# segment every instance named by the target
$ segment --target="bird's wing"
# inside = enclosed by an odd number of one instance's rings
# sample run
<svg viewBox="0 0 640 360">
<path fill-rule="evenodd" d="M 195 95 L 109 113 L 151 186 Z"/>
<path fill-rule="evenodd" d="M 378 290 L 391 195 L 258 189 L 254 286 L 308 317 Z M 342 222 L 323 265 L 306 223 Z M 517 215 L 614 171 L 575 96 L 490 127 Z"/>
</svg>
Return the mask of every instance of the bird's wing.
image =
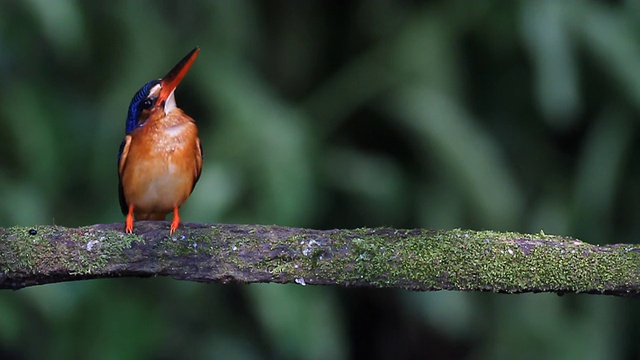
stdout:
<svg viewBox="0 0 640 360">
<path fill-rule="evenodd" d="M 124 191 L 121 178 L 122 178 L 122 175 L 129 151 L 131 142 L 131 135 L 126 135 L 120 146 L 118 157 L 118 166 L 119 182 L 118 187 L 119 201 L 121 210 L 124 216 L 128 214 L 128 205 L 124 196 Z"/>
<path fill-rule="evenodd" d="M 200 142 L 199 138 L 196 138 L 196 144 L 198 151 L 196 155 L 196 168 L 194 180 L 192 188 L 192 191 L 199 179 L 201 174 L 203 159 L 203 149 Z"/>
</svg>

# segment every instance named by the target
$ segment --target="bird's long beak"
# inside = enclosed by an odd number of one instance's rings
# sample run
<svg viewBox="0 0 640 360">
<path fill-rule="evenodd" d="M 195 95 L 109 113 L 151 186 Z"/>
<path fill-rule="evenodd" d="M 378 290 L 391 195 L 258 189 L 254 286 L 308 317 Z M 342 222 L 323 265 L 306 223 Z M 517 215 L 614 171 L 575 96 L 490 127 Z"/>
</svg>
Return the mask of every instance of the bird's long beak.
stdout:
<svg viewBox="0 0 640 360">
<path fill-rule="evenodd" d="M 186 74 L 196 58 L 200 50 L 198 46 L 188 54 L 168 73 L 160 80 L 161 90 L 156 104 L 163 104 L 170 96 L 179 84 Z"/>
</svg>

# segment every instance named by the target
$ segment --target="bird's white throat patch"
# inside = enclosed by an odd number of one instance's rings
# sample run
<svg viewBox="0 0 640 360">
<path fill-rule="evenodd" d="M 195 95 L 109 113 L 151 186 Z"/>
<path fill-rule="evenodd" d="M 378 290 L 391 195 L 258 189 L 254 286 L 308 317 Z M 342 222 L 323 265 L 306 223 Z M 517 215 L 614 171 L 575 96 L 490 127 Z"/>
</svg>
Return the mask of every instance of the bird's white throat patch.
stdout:
<svg viewBox="0 0 640 360">
<path fill-rule="evenodd" d="M 165 114 L 167 114 L 172 110 L 176 108 L 176 103 L 174 94 L 175 90 L 176 89 L 174 89 L 166 100 L 164 106 L 164 110 Z"/>
</svg>

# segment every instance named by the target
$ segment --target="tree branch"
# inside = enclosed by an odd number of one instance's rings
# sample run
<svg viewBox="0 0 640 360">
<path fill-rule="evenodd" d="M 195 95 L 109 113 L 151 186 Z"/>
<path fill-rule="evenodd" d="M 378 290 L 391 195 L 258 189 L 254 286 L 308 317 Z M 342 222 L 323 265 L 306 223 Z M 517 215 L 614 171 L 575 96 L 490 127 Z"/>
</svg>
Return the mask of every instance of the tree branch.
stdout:
<svg viewBox="0 0 640 360">
<path fill-rule="evenodd" d="M 176 279 L 215 283 L 247 283 L 264 282 L 398 288 L 429 291 L 436 290 L 487 291 L 506 293 L 537 292 L 608 294 L 622 296 L 638 296 L 640 292 L 640 246 L 623 244 L 600 246 L 588 244 L 572 238 L 537 234 L 501 233 L 490 231 L 453 230 L 447 231 L 419 230 L 398 230 L 386 228 L 325 231 L 274 226 L 186 223 L 170 238 L 167 222 L 136 222 L 135 234 L 124 234 L 122 224 L 101 224 L 78 228 L 68 228 L 56 226 L 20 227 L 0 229 L 0 289 L 15 289 L 41 284 L 84 279 L 129 276 L 170 276 Z"/>
</svg>

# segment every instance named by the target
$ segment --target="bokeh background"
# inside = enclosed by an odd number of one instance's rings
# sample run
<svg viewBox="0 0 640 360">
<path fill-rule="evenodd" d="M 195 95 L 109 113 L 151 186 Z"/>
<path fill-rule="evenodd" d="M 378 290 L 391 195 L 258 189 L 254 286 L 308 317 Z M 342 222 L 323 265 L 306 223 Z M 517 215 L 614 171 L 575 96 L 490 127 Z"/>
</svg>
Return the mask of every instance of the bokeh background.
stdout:
<svg viewBox="0 0 640 360">
<path fill-rule="evenodd" d="M 117 200 L 116 156 L 131 95 L 148 80 L 160 77 L 197 44 L 203 50 L 176 93 L 177 103 L 197 120 L 206 156 L 201 180 L 181 213 L 185 221 L 269 224 L 323 229 L 382 226 L 443 229 L 460 228 L 552 233 L 573 236 L 591 243 L 637 243 L 640 236 L 640 136 L 640 1 L 522 1 L 160 1 L 0 0 L 0 226 L 47 224 L 73 226 L 124 221 Z M 635 300 L 583 295 L 501 295 L 451 292 L 421 293 L 406 291 L 272 285 L 208 285 L 158 278 L 100 280 L 50 285 L 0 293 L 0 359 L 402 359 L 447 358 L 476 359 L 640 359 L 640 304 Z"/>
</svg>

